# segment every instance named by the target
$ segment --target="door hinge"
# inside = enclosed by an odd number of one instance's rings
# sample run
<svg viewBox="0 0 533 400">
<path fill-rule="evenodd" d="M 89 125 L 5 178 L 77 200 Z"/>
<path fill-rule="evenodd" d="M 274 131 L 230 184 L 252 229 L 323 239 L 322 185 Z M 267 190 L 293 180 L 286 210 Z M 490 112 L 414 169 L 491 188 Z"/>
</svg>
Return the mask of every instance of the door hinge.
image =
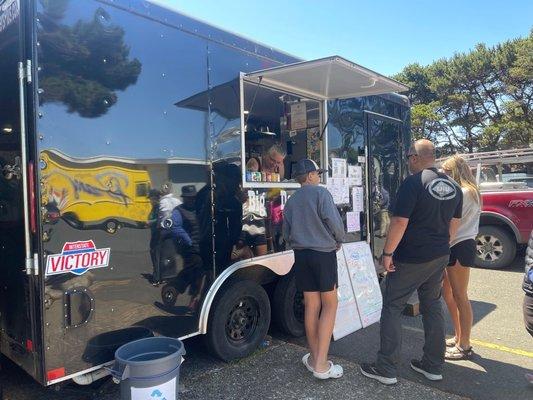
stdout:
<svg viewBox="0 0 533 400">
<path fill-rule="evenodd" d="M 26 258 L 25 261 L 25 267 L 26 275 L 33 275 L 33 258 Z"/>
<path fill-rule="evenodd" d="M 30 59 L 26 60 L 26 79 L 28 84 L 32 83 L 32 63 Z"/>
<path fill-rule="evenodd" d="M 35 276 L 38 276 L 39 274 L 39 258 L 38 253 L 34 253 L 33 260 L 33 271 Z"/>
<path fill-rule="evenodd" d="M 25 261 L 25 270 L 27 275 L 33 275 L 38 276 L 39 274 L 39 268 L 38 255 L 36 252 L 33 257 L 34 258 L 27 258 Z"/>
<path fill-rule="evenodd" d="M 18 71 L 19 79 L 25 79 L 28 84 L 32 84 L 32 64 L 31 60 L 27 59 L 25 64 L 21 62 L 18 63 Z"/>
</svg>

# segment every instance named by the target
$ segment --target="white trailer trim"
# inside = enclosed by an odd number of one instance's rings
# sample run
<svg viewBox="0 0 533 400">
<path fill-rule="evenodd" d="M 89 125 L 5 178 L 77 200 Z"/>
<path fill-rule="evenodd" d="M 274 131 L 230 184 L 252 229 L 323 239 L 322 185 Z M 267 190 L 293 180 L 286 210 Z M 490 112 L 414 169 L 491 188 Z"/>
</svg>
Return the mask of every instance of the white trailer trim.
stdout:
<svg viewBox="0 0 533 400">
<path fill-rule="evenodd" d="M 211 286 L 205 298 L 202 308 L 199 321 L 199 332 L 203 334 L 207 333 L 207 328 L 210 309 L 213 302 L 219 290 L 223 285 L 236 271 L 253 266 L 264 266 L 278 275 L 285 275 L 290 272 L 294 262 L 294 254 L 292 250 L 278 253 L 262 256 L 240 261 L 232 265 L 221 273 L 220 275 Z"/>
</svg>

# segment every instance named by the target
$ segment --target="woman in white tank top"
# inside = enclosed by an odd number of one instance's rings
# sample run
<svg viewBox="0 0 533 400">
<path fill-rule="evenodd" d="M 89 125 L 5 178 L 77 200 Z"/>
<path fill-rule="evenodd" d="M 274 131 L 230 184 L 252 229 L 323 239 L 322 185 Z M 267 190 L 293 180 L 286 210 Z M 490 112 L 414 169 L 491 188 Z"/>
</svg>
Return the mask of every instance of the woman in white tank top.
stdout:
<svg viewBox="0 0 533 400">
<path fill-rule="evenodd" d="M 443 282 L 443 296 L 448 308 L 455 330 L 455 336 L 446 341 L 447 348 L 445 358 L 455 360 L 468 359 L 472 357 L 473 353 L 470 343 L 470 335 L 473 322 L 473 314 L 467 291 L 471 266 L 473 266 L 476 254 L 476 244 L 475 239 L 478 232 L 481 207 L 481 199 L 478 187 L 468 165 L 462 157 L 454 156 L 445 161 L 442 166 L 443 171 L 457 182 L 463 191 L 463 203 L 461 223 L 457 231 L 455 238 L 451 238 L 450 247 L 450 259 Z"/>
</svg>

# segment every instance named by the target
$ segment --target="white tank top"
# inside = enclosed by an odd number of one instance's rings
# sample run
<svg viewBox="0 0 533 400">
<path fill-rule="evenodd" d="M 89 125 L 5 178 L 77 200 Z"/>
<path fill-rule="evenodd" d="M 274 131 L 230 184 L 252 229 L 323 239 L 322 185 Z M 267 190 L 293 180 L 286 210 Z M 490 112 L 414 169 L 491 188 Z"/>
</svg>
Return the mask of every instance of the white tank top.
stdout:
<svg viewBox="0 0 533 400">
<path fill-rule="evenodd" d="M 452 246 L 462 241 L 470 239 L 475 239 L 478 233 L 481 208 L 479 203 L 476 199 L 476 194 L 466 189 L 462 188 L 463 195 L 462 216 L 460 225 L 457 231 L 455 239 L 451 243 Z"/>
</svg>

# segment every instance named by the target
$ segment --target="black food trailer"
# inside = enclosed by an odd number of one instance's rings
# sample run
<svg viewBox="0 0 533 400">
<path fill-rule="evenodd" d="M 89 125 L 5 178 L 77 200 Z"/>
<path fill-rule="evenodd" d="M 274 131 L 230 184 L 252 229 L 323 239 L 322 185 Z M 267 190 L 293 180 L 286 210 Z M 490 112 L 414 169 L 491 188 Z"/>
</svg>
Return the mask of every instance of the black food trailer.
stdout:
<svg viewBox="0 0 533 400">
<path fill-rule="evenodd" d="M 389 219 L 387 209 L 406 170 L 404 156 L 409 143 L 409 105 L 406 98 L 395 93 L 406 89 L 402 84 L 337 56 L 306 62 L 282 52 L 222 30 L 147 1 L 45 0 L 0 0 L 0 267 L 0 351 L 45 386 L 69 379 L 85 384 L 105 374 L 101 368 L 111 361 L 118 345 L 153 334 L 185 338 L 204 333 L 210 350 L 224 360 L 247 356 L 263 341 L 272 319 L 290 335 L 303 335 L 301 295 L 296 292 L 290 271 L 294 257 L 281 238 L 282 210 L 287 199 L 299 186 L 290 176 L 295 161 L 306 157 L 331 170 L 322 183 L 339 186 L 359 185 L 364 195 L 364 211 L 356 210 L 359 219 L 345 240 L 369 242 L 376 256 L 380 255 Z M 339 168 L 360 168 L 360 179 L 333 182 Z M 336 202 L 343 218 L 354 209 L 351 200 L 336 192 Z"/>
</svg>

